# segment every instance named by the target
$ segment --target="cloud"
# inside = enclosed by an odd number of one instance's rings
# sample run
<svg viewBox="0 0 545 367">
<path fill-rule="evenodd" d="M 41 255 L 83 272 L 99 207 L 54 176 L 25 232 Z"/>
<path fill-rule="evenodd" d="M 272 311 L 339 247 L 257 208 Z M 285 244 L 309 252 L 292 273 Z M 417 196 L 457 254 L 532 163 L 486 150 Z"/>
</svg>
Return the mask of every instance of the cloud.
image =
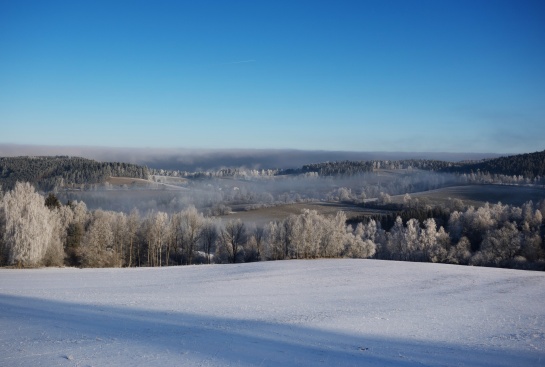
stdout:
<svg viewBox="0 0 545 367">
<path fill-rule="evenodd" d="M 243 167 L 255 169 L 298 168 L 306 164 L 330 161 L 355 160 L 387 160 L 410 159 L 435 159 L 453 161 L 457 161 L 469 159 L 479 159 L 498 156 L 497 154 L 475 153 L 409 152 L 367 152 L 345 151 L 316 151 L 281 149 L 232 149 L 212 150 L 208 149 L 126 148 L 79 146 L 49 146 L 6 144 L 0 144 L 0 156 L 55 155 L 79 156 L 100 161 L 113 161 L 142 164 L 152 168 L 157 168 L 187 171 L 213 170 L 231 167 Z"/>
</svg>

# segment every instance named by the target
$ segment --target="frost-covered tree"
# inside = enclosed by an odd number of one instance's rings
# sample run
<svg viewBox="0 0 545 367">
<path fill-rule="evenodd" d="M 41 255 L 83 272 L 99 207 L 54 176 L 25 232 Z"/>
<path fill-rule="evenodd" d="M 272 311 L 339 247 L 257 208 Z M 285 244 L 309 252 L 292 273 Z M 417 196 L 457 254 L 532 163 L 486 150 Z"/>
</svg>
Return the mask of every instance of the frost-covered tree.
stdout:
<svg viewBox="0 0 545 367">
<path fill-rule="evenodd" d="M 420 232 L 420 236 L 419 240 L 421 248 L 422 258 L 423 256 L 424 261 L 431 261 L 431 252 L 433 251 L 437 252 L 437 229 L 435 220 L 433 218 L 429 218 L 424 221 L 424 229 Z"/>
<path fill-rule="evenodd" d="M 44 198 L 35 192 L 34 188 L 28 183 L 17 182 L 13 190 L 6 193 L 2 201 L 5 219 L 4 245 L 7 251 L 8 259 L 8 264 L 16 264 L 20 266 L 33 266 L 41 264 L 51 241 L 52 229 L 50 222 L 50 211 L 44 204 Z"/>
<path fill-rule="evenodd" d="M 320 231 L 318 223 L 321 219 L 315 210 L 304 209 L 300 215 L 292 215 L 283 223 L 285 228 L 289 226 L 289 230 L 285 232 L 290 235 L 289 243 L 291 244 L 289 253 L 290 257 L 299 258 L 308 258 L 315 257 L 316 250 L 319 242 Z"/>
<path fill-rule="evenodd" d="M 399 260 L 404 259 L 405 243 L 405 239 L 404 228 L 402 219 L 398 216 L 395 221 L 394 225 L 390 230 L 387 235 L 386 251 L 390 259 Z"/>
<path fill-rule="evenodd" d="M 378 202 L 381 204 L 388 204 L 392 202 L 391 197 L 389 194 L 382 192 L 381 191 L 378 198 Z"/>
<path fill-rule="evenodd" d="M 489 231 L 488 231 L 483 240 L 481 247 L 480 256 L 475 260 L 476 264 L 485 265 L 489 264 L 496 265 L 500 265 L 503 261 L 511 259 L 520 251 L 521 245 L 521 235 L 517 228 L 516 223 L 510 222 L 506 222 L 501 228 Z"/>
<path fill-rule="evenodd" d="M 124 255 L 126 251 L 127 241 L 129 237 L 127 232 L 128 226 L 128 221 L 127 216 L 123 212 L 119 212 L 114 214 L 112 226 L 114 249 L 114 259 L 116 267 L 123 267 L 125 264 L 125 259 Z"/>
<path fill-rule="evenodd" d="M 186 209 L 182 211 L 180 216 L 181 222 L 180 228 L 181 240 L 185 249 L 185 256 L 187 264 L 192 265 L 194 253 L 197 249 L 197 245 L 200 238 L 202 229 L 205 222 L 203 215 L 197 211 L 195 207 L 191 205 Z"/>
<path fill-rule="evenodd" d="M 259 226 L 255 226 L 248 231 L 249 236 L 247 241 L 244 247 L 244 255 L 245 253 L 244 261 L 248 262 L 261 261 L 261 254 L 263 253 L 263 249 L 265 237 L 265 232 L 263 227 Z"/>
<path fill-rule="evenodd" d="M 346 229 L 345 225 L 346 221 L 346 213 L 339 211 L 334 218 L 323 221 L 324 230 L 320 244 L 320 253 L 321 257 L 336 257 L 340 256 L 344 248 Z"/>
<path fill-rule="evenodd" d="M 49 217 L 49 225 L 51 229 L 51 235 L 44 258 L 43 263 L 46 266 L 62 266 L 64 262 L 65 253 L 63 245 L 66 234 L 66 220 L 69 218 L 66 218 L 67 211 L 62 207 L 50 206 L 51 211 Z"/>
<path fill-rule="evenodd" d="M 376 252 L 376 244 L 372 241 L 368 239 L 362 239 L 362 237 L 356 233 L 351 231 L 349 226 L 347 229 L 347 233 L 345 237 L 345 242 L 346 246 L 345 251 L 345 256 L 356 258 L 368 258 L 373 256 Z"/>
<path fill-rule="evenodd" d="M 112 213 L 100 210 L 96 210 L 93 214 L 88 228 L 83 238 L 82 245 L 80 249 L 81 264 L 85 267 L 110 267 L 115 265 L 114 242 L 114 235 L 112 227 L 113 219 Z"/>
<path fill-rule="evenodd" d="M 542 240 L 540 234 L 538 230 L 533 230 L 531 226 L 526 222 L 524 222 L 522 228 L 521 256 L 522 256 L 528 261 L 534 262 L 544 257 L 544 252 L 542 246 Z M 540 213 L 538 210 L 536 213 Z"/>
<path fill-rule="evenodd" d="M 282 239 L 283 235 L 283 227 L 281 222 L 275 221 L 269 223 L 266 227 L 266 238 L 267 236 L 265 251 L 265 255 L 267 259 L 272 260 L 277 260 L 284 259 L 283 243 Z"/>
<path fill-rule="evenodd" d="M 450 248 L 450 238 L 448 234 L 443 227 L 440 227 L 436 234 L 436 239 L 435 243 L 431 248 L 429 252 L 429 260 L 432 262 L 443 262 L 447 261 L 448 256 L 448 252 Z"/>
<path fill-rule="evenodd" d="M 168 217 L 167 213 L 159 211 L 160 212 L 150 212 L 146 221 L 145 232 L 145 236 L 148 247 L 148 266 L 162 266 L 162 256 L 163 248 L 165 247 L 168 236 Z"/>
<path fill-rule="evenodd" d="M 424 245 L 422 239 L 420 226 L 418 220 L 413 218 L 406 222 L 406 227 L 403 232 L 404 234 L 402 244 L 402 250 L 400 255 L 402 259 L 406 260 L 417 261 L 422 261 L 424 257 Z"/>
<path fill-rule="evenodd" d="M 5 223 L 4 197 L 4 194 L 2 189 L 2 185 L 0 185 L 0 265 L 6 264 L 9 255 L 8 254 L 8 250 L 4 243 Z"/>
<path fill-rule="evenodd" d="M 128 243 L 126 261 L 127 266 L 131 267 L 136 258 L 135 253 L 138 230 L 141 224 L 141 220 L 140 215 L 137 209 L 135 207 L 127 218 L 126 225 L 126 240 Z"/>
<path fill-rule="evenodd" d="M 468 238 L 464 236 L 460 239 L 456 245 L 451 247 L 448 253 L 447 258 L 447 262 L 454 264 L 460 264 L 467 265 L 472 255 L 471 250 L 471 244 Z"/>
</svg>

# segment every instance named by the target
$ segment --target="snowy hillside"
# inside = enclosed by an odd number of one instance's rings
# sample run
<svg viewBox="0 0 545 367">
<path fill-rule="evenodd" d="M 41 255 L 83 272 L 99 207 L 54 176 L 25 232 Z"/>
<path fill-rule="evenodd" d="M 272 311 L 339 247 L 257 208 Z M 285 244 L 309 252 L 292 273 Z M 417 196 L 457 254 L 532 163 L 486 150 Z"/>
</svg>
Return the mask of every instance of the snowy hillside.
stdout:
<svg viewBox="0 0 545 367">
<path fill-rule="evenodd" d="M 0 366 L 355 366 L 545 366 L 545 273 L 437 264 L 338 259 L 334 260 L 269 262 L 248 264 L 127 269 L 70 269 L 0 270 Z"/>
</svg>

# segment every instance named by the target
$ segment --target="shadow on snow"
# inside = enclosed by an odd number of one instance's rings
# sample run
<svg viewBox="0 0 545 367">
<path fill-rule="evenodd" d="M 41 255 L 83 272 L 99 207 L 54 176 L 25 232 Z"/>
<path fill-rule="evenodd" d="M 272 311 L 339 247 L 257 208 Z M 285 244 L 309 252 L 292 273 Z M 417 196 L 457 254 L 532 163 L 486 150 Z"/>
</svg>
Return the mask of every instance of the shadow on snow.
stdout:
<svg viewBox="0 0 545 367">
<path fill-rule="evenodd" d="M 473 347 L 415 340 L 391 339 L 364 334 L 356 335 L 317 329 L 290 323 L 278 323 L 175 312 L 61 302 L 25 297 L 0 295 L 0 365 L 10 366 L 45 365 L 65 365 L 69 360 L 81 366 L 86 364 L 99 365 L 188 365 L 203 364 L 207 365 L 266 366 L 288 365 L 299 366 L 370 366 L 461 365 L 484 366 L 540 365 L 545 362 L 545 355 L 537 351 L 533 353 L 495 349 L 481 345 Z"/>
</svg>

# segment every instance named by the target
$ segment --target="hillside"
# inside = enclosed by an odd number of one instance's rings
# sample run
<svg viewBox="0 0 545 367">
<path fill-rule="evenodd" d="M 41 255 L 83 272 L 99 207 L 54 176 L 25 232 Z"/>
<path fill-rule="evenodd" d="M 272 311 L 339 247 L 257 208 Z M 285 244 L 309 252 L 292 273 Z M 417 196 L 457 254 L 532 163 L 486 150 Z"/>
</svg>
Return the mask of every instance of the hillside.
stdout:
<svg viewBox="0 0 545 367">
<path fill-rule="evenodd" d="M 341 260 L 283 261 L 250 264 L 127 269 L 76 269 L 0 270 L 0 365 L 7 366 L 151 366 L 462 366 L 541 366 L 545 358 L 545 273 L 434 264 L 345 259 Z"/>
<path fill-rule="evenodd" d="M 390 160 L 346 161 L 330 161 L 305 165 L 299 168 L 279 170 L 278 175 L 293 174 L 318 173 L 321 176 L 350 176 L 375 171 L 379 169 L 389 169 L 393 170 L 408 169 L 414 169 L 443 172 L 458 173 L 475 173 L 479 171 L 484 173 L 508 175 L 520 175 L 526 177 L 532 178 L 545 175 L 545 151 L 496 158 L 479 161 L 461 161 L 456 163 L 446 161 L 422 159 Z"/>
<path fill-rule="evenodd" d="M 446 172 L 469 173 L 484 172 L 492 174 L 515 175 L 520 175 L 526 177 L 532 178 L 545 175 L 545 150 L 540 152 L 521 154 L 491 159 L 476 163 L 472 163 L 458 164 L 443 168 L 441 171 Z"/>
<path fill-rule="evenodd" d="M 148 167 L 125 163 L 111 162 L 98 162 L 93 160 L 77 157 L 57 156 L 26 157 L 0 157 L 0 184 L 4 190 L 12 189 L 17 181 L 28 182 L 44 191 L 50 191 L 57 187 L 87 184 L 103 183 L 109 176 L 121 176 L 135 178 L 148 179 Z"/>
</svg>

